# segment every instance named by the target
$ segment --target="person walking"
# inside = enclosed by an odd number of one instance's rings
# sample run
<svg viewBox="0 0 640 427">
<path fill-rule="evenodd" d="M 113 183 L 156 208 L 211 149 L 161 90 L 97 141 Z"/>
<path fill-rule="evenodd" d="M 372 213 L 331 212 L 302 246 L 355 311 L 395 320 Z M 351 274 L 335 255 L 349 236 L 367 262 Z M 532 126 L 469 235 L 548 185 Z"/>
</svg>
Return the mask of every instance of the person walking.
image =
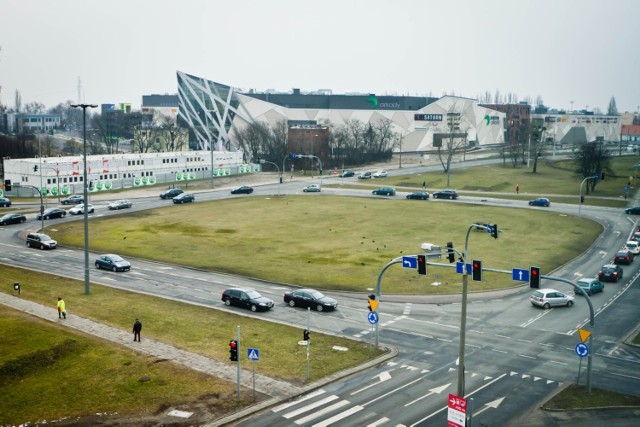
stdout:
<svg viewBox="0 0 640 427">
<path fill-rule="evenodd" d="M 425 190 L 426 188 L 426 181 L 423 181 L 422 185 L 422 189 Z"/>
<path fill-rule="evenodd" d="M 519 184 L 516 184 L 515 191 L 516 189 L 516 194 L 519 194 L 520 188 Z"/>
<path fill-rule="evenodd" d="M 137 318 L 133 326 L 133 331 L 134 337 L 133 341 L 135 342 L 136 341 L 140 342 L 140 336 L 142 327 L 142 323 Z"/>
<path fill-rule="evenodd" d="M 58 314 L 60 319 L 61 318 L 66 319 L 66 308 L 64 300 L 60 297 L 58 297 L 57 308 Z"/>
</svg>

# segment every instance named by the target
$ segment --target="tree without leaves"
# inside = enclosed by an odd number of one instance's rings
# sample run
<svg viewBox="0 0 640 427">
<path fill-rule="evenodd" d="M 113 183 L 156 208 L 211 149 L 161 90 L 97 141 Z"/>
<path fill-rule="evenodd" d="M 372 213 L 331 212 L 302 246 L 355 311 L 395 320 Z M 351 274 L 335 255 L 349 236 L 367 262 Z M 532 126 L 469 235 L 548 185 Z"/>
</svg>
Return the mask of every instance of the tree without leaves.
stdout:
<svg viewBox="0 0 640 427">
<path fill-rule="evenodd" d="M 616 104 L 615 97 L 612 96 L 608 105 L 607 114 L 608 115 L 618 115 L 618 112 Z"/>
<path fill-rule="evenodd" d="M 572 156 L 575 161 L 575 173 L 582 179 L 597 176 L 602 172 L 610 173 L 610 155 L 602 143 L 598 142 L 589 142 L 581 144 Z M 599 181 L 596 179 L 589 179 L 585 182 L 586 188 L 586 195 L 594 191 Z"/>
</svg>

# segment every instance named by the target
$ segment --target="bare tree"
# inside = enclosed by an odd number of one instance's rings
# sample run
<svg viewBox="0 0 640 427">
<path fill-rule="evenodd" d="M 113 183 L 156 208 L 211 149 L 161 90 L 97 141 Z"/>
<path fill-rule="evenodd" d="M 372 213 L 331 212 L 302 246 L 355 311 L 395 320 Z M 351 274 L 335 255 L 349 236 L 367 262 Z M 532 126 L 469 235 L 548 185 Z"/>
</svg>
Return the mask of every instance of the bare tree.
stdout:
<svg viewBox="0 0 640 427">
<path fill-rule="evenodd" d="M 444 171 L 447 175 L 447 186 L 450 186 L 451 166 L 454 156 L 458 153 L 465 150 L 467 146 L 467 131 L 468 127 L 460 123 L 461 113 L 456 110 L 456 105 L 454 104 L 447 114 L 447 124 L 449 132 L 447 138 L 442 140 L 442 144 L 438 148 L 437 153 Z"/>
<path fill-rule="evenodd" d="M 26 113 L 31 114 L 43 114 L 46 110 L 46 108 L 44 104 L 39 102 L 31 102 L 26 104 L 24 109 Z"/>
<path fill-rule="evenodd" d="M 157 127 L 136 127 L 132 146 L 133 150 L 142 153 L 153 152 L 156 145 L 157 147 L 156 140 L 159 136 L 159 132 Z"/>
<path fill-rule="evenodd" d="M 82 153 L 82 143 L 79 142 L 74 139 L 70 139 L 65 142 L 63 148 L 63 152 L 69 155 L 78 155 Z"/>
<path fill-rule="evenodd" d="M 15 92 L 15 112 L 19 114 L 21 113 L 22 109 L 22 102 L 21 95 L 18 89 Z"/>
<path fill-rule="evenodd" d="M 537 174 L 537 167 L 538 161 L 544 152 L 544 139 L 546 128 L 540 123 L 534 123 L 531 128 L 530 135 L 530 141 L 529 156 L 533 161 L 533 165 L 532 172 Z"/>
<path fill-rule="evenodd" d="M 575 170 L 579 177 L 583 179 L 590 177 L 599 176 L 602 171 L 610 172 L 610 155 L 604 146 L 601 142 L 581 143 L 573 155 L 575 162 L 576 169 Z M 594 191 L 599 181 L 598 179 L 591 179 L 586 181 L 586 194 Z"/>
<path fill-rule="evenodd" d="M 617 109 L 615 97 L 612 96 L 609 103 L 607 111 L 607 115 L 618 115 L 618 111 Z"/>
</svg>

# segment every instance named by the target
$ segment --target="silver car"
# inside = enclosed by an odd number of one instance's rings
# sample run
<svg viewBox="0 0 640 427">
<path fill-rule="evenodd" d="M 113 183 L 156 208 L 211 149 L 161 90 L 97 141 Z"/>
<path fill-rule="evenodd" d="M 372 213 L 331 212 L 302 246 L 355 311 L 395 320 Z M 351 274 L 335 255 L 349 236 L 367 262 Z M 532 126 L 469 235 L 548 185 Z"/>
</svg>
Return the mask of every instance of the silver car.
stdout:
<svg viewBox="0 0 640 427">
<path fill-rule="evenodd" d="M 552 307 L 563 306 L 569 307 L 573 305 L 574 297 L 564 294 L 556 290 L 552 289 L 541 289 L 534 291 L 530 298 L 532 305 L 548 309 Z"/>
</svg>

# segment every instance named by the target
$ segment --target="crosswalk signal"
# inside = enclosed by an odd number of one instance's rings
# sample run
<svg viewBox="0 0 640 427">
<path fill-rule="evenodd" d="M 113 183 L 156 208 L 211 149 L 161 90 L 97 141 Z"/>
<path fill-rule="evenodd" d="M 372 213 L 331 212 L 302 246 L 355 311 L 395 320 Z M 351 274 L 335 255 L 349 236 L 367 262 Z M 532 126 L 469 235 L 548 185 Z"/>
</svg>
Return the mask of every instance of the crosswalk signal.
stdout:
<svg viewBox="0 0 640 427">
<path fill-rule="evenodd" d="M 4 181 L 5 185 L 5 191 L 11 191 L 12 189 L 12 185 L 11 180 L 8 179 Z"/>
<path fill-rule="evenodd" d="M 493 238 L 496 239 L 498 238 L 498 228 L 497 224 L 489 224 L 491 231 L 490 233 Z"/>
<path fill-rule="evenodd" d="M 417 255 L 417 264 L 418 274 L 421 275 L 426 275 L 427 273 L 426 255 Z"/>
<path fill-rule="evenodd" d="M 237 340 L 231 340 L 229 343 L 230 360 L 233 361 L 238 361 L 238 344 Z"/>
<path fill-rule="evenodd" d="M 530 288 L 536 288 L 536 289 L 540 288 L 540 268 L 536 266 L 532 266 L 530 267 L 530 271 L 529 280 Z"/>
<path fill-rule="evenodd" d="M 303 332 L 303 340 L 308 342 L 310 339 L 310 331 L 308 329 L 304 329 Z"/>
<path fill-rule="evenodd" d="M 449 262 L 451 263 L 455 262 L 455 251 L 453 248 L 453 243 L 451 242 L 447 242 L 446 246 L 447 248 L 447 254 Z"/>
<path fill-rule="evenodd" d="M 478 260 L 473 260 L 472 263 L 472 280 L 474 281 L 481 282 L 482 280 L 482 261 Z"/>
</svg>

